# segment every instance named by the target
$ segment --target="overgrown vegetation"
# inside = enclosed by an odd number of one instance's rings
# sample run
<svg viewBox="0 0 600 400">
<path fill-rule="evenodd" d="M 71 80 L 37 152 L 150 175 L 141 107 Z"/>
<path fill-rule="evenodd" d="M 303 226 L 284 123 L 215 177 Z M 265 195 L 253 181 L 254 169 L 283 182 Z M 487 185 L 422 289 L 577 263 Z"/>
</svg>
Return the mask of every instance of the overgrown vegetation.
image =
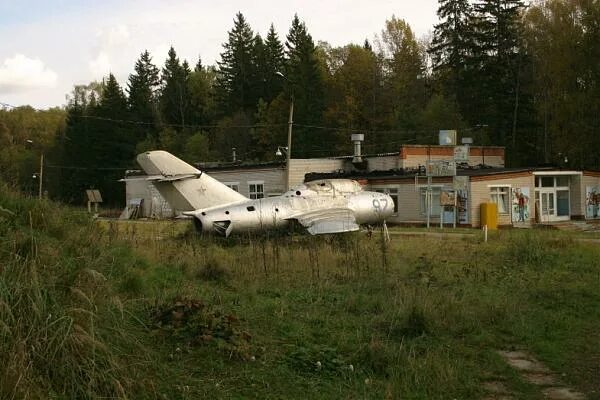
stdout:
<svg viewBox="0 0 600 400">
<path fill-rule="evenodd" d="M 185 235 L 176 238 L 142 239 L 136 233 L 98 228 L 86 215 L 48 202 L 25 199 L 0 186 L 0 398 L 303 398 L 483 398 L 483 381 L 502 378 L 521 398 L 541 398 L 535 388 L 521 381 L 495 353 L 499 349 L 524 346 L 559 373 L 566 373 L 564 380 L 593 397 L 598 395 L 600 303 L 600 251 L 597 244 L 565 240 L 564 234 L 544 231 L 502 232 L 491 235 L 489 244 L 478 238 L 437 240 L 421 237 L 393 237 L 384 264 L 378 234 L 369 239 L 361 234 L 329 237 L 242 237 L 226 242 Z"/>
</svg>

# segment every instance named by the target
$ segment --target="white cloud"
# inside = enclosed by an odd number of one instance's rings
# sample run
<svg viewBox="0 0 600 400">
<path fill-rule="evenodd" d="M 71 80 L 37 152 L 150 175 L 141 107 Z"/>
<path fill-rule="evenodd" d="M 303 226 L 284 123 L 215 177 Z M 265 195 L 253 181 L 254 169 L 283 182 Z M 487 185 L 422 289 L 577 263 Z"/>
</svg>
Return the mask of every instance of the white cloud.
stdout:
<svg viewBox="0 0 600 400">
<path fill-rule="evenodd" d="M 117 46 L 126 43 L 130 37 L 130 33 L 127 25 L 120 24 L 107 28 L 101 29 L 97 31 L 96 36 L 100 42 L 103 47 Z"/>
<path fill-rule="evenodd" d="M 97 79 L 103 77 L 108 74 L 111 70 L 111 65 L 109 55 L 105 51 L 101 51 L 95 59 L 89 62 L 89 68 L 93 75 Z"/>
<path fill-rule="evenodd" d="M 57 75 L 54 71 L 47 69 L 42 61 L 36 58 L 35 59 L 29 58 L 22 54 L 16 54 L 14 57 L 5 59 L 2 66 L 0 66 L 0 92 L 17 92 L 34 88 L 50 88 L 55 86 L 57 81 Z"/>
<path fill-rule="evenodd" d="M 33 104 L 44 107 L 64 103 L 64 93 L 70 92 L 74 84 L 83 84 L 102 79 L 111 71 L 123 86 L 133 70 L 135 62 L 144 49 L 149 50 L 155 64 L 160 68 L 164 64 L 169 46 L 173 45 L 180 59 L 186 59 L 193 66 L 200 55 L 205 66 L 213 64 L 219 59 L 237 11 L 242 11 L 253 29 L 264 37 L 272 21 L 283 42 L 295 12 L 305 21 L 314 41 L 325 40 L 333 46 L 341 46 L 351 42 L 361 44 L 366 37 L 372 42 L 373 35 L 382 31 L 386 20 L 394 14 L 410 23 L 418 37 L 432 30 L 436 19 L 437 0 L 377 0 L 353 2 L 346 0 L 319 1 L 315 0 L 292 0 L 285 2 L 277 0 L 262 0 L 258 2 L 235 0 L 213 2 L 210 7 L 206 7 L 206 1 L 190 0 L 109 1 L 102 2 L 79 2 L 86 5 L 62 12 L 49 2 L 40 2 L 44 17 L 14 21 L 10 24 L 0 24 L 0 38 L 11 37 L 0 44 L 0 71 L 5 74 L 4 60 L 16 54 L 35 54 L 60 75 L 53 88 L 39 87 L 8 93 L 6 81 L 15 82 L 14 78 L 0 80 L 1 100 L 13 104 Z"/>
</svg>

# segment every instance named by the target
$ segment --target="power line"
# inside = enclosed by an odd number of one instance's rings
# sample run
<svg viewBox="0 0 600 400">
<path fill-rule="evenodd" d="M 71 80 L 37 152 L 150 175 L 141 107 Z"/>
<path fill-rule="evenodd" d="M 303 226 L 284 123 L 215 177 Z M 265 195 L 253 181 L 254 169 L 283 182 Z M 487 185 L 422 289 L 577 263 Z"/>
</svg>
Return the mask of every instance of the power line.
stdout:
<svg viewBox="0 0 600 400">
<path fill-rule="evenodd" d="M 241 125 L 225 125 L 227 126 L 212 124 L 214 125 L 186 124 L 159 123 L 142 121 L 126 120 L 115 119 L 104 117 L 88 115 L 76 115 L 75 118 L 80 118 L 98 120 L 119 123 L 150 126 L 169 127 L 185 128 L 208 129 L 246 129 L 259 128 L 280 127 L 287 126 L 287 123 L 273 124 L 263 124 Z"/>
<path fill-rule="evenodd" d="M 207 125 L 197 124 L 183 124 L 161 123 L 144 121 L 128 120 L 90 115 L 73 115 L 69 118 L 77 118 L 97 120 L 109 122 L 138 125 L 166 127 L 207 129 L 241 129 L 264 128 L 288 127 L 288 123 L 268 124 L 232 125 L 205 124 Z M 369 134 L 406 134 L 431 133 L 431 130 L 388 130 L 366 129 L 329 126 L 293 123 L 293 127 L 346 132 L 361 132 Z M 9 108 L 17 108 L 19 107 L 0 101 L 0 105 Z M 468 131 L 479 129 L 479 126 L 462 129 Z M 412 138 L 413 139 L 406 139 L 404 142 L 421 140 Z M 33 107 L 32 108 L 37 111 L 45 111 Z"/>
<path fill-rule="evenodd" d="M 369 148 L 391 145 L 417 142 L 425 139 L 437 137 L 437 133 L 434 133 L 430 130 L 384 130 L 351 128 L 293 123 L 293 127 L 298 128 L 306 128 L 318 130 L 325 130 L 341 132 L 362 132 L 366 134 L 389 134 L 412 135 L 424 133 L 428 135 L 417 138 L 413 137 L 405 139 L 387 142 L 369 143 L 363 143 L 362 147 Z M 89 115 L 76 115 L 71 117 L 98 120 L 117 123 L 151 126 L 156 125 L 162 127 L 191 128 L 200 129 L 243 129 L 266 128 L 275 128 L 288 126 L 288 123 L 270 124 L 232 125 L 226 126 L 215 124 L 206 125 L 194 124 L 172 124 L 130 120 L 116 119 L 105 117 Z M 486 126 L 484 125 L 479 125 L 472 127 L 463 129 L 463 131 L 473 131 Z M 4 102 L 0 102 L 0 106 L 16 109 L 18 107 Z M 310 152 L 317 152 L 324 153 L 330 150 L 313 150 Z M 338 145 L 340 142 L 331 142 L 330 145 Z M 45 111 L 33 107 L 32 108 L 37 111 Z"/>
<path fill-rule="evenodd" d="M 74 166 L 52 165 L 45 165 L 45 168 L 63 169 L 76 170 L 123 170 L 132 169 L 132 167 L 78 167 Z"/>
</svg>

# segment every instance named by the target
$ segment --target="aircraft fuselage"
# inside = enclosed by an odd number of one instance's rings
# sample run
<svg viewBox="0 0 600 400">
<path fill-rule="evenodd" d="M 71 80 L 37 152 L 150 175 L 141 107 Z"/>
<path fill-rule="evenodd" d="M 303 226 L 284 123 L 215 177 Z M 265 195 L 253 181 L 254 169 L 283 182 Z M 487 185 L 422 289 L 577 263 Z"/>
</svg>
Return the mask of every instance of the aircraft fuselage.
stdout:
<svg viewBox="0 0 600 400">
<path fill-rule="evenodd" d="M 238 202 L 187 213 L 194 216 L 196 228 L 204 232 L 215 233 L 228 236 L 232 233 L 236 233 L 284 228 L 293 220 L 297 218 L 303 218 L 307 212 L 314 218 L 322 217 L 327 219 L 327 214 L 332 210 L 344 210 L 348 215 L 348 224 L 374 224 L 381 223 L 393 213 L 394 203 L 389 195 L 382 193 L 366 191 L 320 193 L 303 185 L 279 196 Z M 344 225 L 344 218 L 337 218 L 336 224 Z"/>
</svg>

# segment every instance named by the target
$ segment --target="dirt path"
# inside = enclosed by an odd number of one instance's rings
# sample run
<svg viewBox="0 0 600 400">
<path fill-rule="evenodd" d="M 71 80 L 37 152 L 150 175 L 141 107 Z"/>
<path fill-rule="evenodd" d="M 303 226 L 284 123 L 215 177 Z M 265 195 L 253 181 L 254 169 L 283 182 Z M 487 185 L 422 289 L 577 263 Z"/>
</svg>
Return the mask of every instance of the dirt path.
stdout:
<svg viewBox="0 0 600 400">
<path fill-rule="evenodd" d="M 525 351 L 499 351 L 498 354 L 512 367 L 518 371 L 523 379 L 528 382 L 539 387 L 544 399 L 553 400 L 586 400 L 586 395 L 571 388 L 562 383 L 559 376 L 538 360 L 529 353 Z M 496 381 L 485 382 L 484 388 L 491 394 L 483 400 L 510 400 L 518 398 L 505 386 L 504 382 Z"/>
</svg>

